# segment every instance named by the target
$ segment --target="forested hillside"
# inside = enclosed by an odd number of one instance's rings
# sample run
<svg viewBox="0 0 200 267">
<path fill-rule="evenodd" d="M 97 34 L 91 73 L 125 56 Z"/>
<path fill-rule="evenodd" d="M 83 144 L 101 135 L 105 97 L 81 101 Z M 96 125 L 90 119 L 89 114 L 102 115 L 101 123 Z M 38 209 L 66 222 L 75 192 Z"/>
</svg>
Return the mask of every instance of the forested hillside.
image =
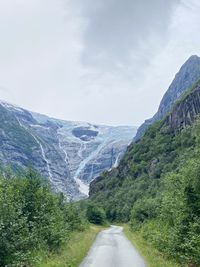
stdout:
<svg viewBox="0 0 200 267">
<path fill-rule="evenodd" d="M 105 209 L 107 218 L 112 221 L 129 222 L 130 220 L 132 229 L 140 231 L 147 240 L 161 251 L 171 257 L 175 258 L 183 264 L 186 263 L 190 266 L 200 266 L 200 120 L 197 118 L 200 111 L 200 87 L 198 82 L 188 92 L 174 107 L 170 114 L 161 121 L 154 123 L 146 132 L 139 142 L 132 144 L 128 149 L 119 167 L 105 173 L 100 177 L 93 181 L 90 188 L 90 199 Z"/>
</svg>

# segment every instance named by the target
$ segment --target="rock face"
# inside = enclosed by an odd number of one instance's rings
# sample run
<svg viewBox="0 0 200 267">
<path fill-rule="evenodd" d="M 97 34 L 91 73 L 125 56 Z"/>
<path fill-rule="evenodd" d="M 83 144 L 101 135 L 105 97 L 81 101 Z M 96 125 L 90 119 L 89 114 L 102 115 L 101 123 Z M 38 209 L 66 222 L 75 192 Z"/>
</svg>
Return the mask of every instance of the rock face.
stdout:
<svg viewBox="0 0 200 267">
<path fill-rule="evenodd" d="M 136 141 L 140 139 L 148 127 L 153 123 L 161 119 L 169 112 L 170 112 L 173 106 L 177 100 L 181 98 L 181 97 L 187 89 L 188 89 L 196 82 L 200 79 L 200 57 L 194 55 L 189 58 L 181 68 L 179 72 L 176 75 L 173 81 L 165 94 L 162 99 L 159 107 L 157 112 L 153 117 L 153 118 L 147 120 L 140 126 L 134 139 L 134 141 Z"/>
<path fill-rule="evenodd" d="M 170 126 L 170 127 L 175 133 L 188 126 L 192 125 L 197 117 L 200 113 L 200 84 L 196 86 L 193 91 L 188 94 L 183 101 L 180 101 L 180 103 L 177 103 L 170 114 L 167 117 L 165 121 L 165 125 Z"/>
<path fill-rule="evenodd" d="M 68 198 L 79 199 L 86 196 L 88 192 L 89 183 L 103 171 L 118 165 L 119 160 L 121 159 L 128 145 L 136 132 L 136 127 L 114 127 L 94 125 L 87 123 L 66 121 L 54 119 L 40 114 L 34 113 L 4 102 L 0 102 L 0 164 L 4 166 L 10 165 L 16 169 L 23 169 L 28 166 L 32 166 L 51 182 L 53 189 L 57 192 L 64 192 Z"/>
</svg>

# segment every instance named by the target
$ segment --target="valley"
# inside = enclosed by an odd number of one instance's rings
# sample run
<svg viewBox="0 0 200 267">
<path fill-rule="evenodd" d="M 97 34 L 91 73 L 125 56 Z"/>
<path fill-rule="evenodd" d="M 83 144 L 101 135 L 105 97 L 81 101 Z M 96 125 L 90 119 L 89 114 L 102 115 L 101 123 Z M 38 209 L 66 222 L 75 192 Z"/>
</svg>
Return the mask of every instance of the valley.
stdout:
<svg viewBox="0 0 200 267">
<path fill-rule="evenodd" d="M 163 97 L 157 113 L 136 131 L 136 127 L 120 126 L 113 127 L 80 122 L 64 121 L 28 111 L 4 102 L 0 102 L 1 138 L 0 156 L 1 168 L 0 193 L 1 235 L 5 237 L 1 243 L 0 262 L 1 266 L 20 264 L 37 267 L 52 266 L 74 266 L 121 266 L 189 266 L 200 267 L 199 254 L 200 241 L 199 237 L 200 199 L 199 169 L 200 163 L 200 123 L 199 119 L 200 109 L 200 57 L 191 56 L 177 74 Z M 123 234 L 122 227 L 116 226 L 106 229 L 109 225 L 118 223 L 124 226 L 127 237 L 139 248 L 140 255 Z M 69 242 L 80 235 L 82 240 L 75 246 Z M 70 249 L 67 244 L 74 249 L 72 259 L 68 253 Z M 83 242 L 87 242 L 85 251 L 80 246 Z M 94 238 L 103 229 L 95 241 Z M 150 247 L 153 256 L 149 256 Z M 63 261 L 58 259 L 63 254 Z M 8 166 L 12 167 L 9 173 Z M 86 233 L 86 239 L 82 236 Z"/>
<path fill-rule="evenodd" d="M 200 267 L 200 36 L 199 32 L 200 18 L 200 0 L 194 0 L 66 0 L 0 0 L 0 210 L 0 267 Z"/>
</svg>

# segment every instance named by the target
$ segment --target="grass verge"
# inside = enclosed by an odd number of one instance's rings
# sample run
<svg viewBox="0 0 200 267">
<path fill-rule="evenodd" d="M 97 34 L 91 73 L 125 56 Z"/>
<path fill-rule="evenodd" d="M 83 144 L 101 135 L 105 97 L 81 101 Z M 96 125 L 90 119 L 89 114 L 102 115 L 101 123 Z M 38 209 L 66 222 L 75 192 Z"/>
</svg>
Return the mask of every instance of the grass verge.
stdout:
<svg viewBox="0 0 200 267">
<path fill-rule="evenodd" d="M 39 267 L 78 267 L 79 265 L 86 256 L 95 239 L 97 234 L 102 230 L 103 230 L 103 227 L 94 225 L 90 225 L 90 227 L 84 231 L 82 232 L 76 232 L 72 233 L 69 241 L 68 242 L 61 250 L 58 254 L 51 254 L 43 256 L 42 257 L 42 261 L 36 266 Z"/>
<path fill-rule="evenodd" d="M 146 242 L 139 233 L 130 231 L 129 225 L 123 225 L 124 229 L 124 232 L 127 237 L 134 245 L 139 252 L 140 252 L 144 259 L 147 264 L 148 267 L 180 267 L 180 265 L 175 262 L 170 260 L 167 258 L 156 249 Z"/>
</svg>

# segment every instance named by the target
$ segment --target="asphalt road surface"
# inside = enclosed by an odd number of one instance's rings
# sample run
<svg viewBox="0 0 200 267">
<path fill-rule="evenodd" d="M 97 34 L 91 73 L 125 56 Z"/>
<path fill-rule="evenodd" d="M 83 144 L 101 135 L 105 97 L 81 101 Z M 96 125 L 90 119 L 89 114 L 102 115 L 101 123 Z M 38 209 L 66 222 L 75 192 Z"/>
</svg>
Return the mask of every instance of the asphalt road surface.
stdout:
<svg viewBox="0 0 200 267">
<path fill-rule="evenodd" d="M 123 228 L 118 226 L 112 226 L 107 230 L 102 231 L 97 237 L 91 249 L 88 254 L 88 255 L 79 267 L 147 267 L 144 261 L 140 255 L 131 243 L 125 236 L 123 232 Z"/>
</svg>

